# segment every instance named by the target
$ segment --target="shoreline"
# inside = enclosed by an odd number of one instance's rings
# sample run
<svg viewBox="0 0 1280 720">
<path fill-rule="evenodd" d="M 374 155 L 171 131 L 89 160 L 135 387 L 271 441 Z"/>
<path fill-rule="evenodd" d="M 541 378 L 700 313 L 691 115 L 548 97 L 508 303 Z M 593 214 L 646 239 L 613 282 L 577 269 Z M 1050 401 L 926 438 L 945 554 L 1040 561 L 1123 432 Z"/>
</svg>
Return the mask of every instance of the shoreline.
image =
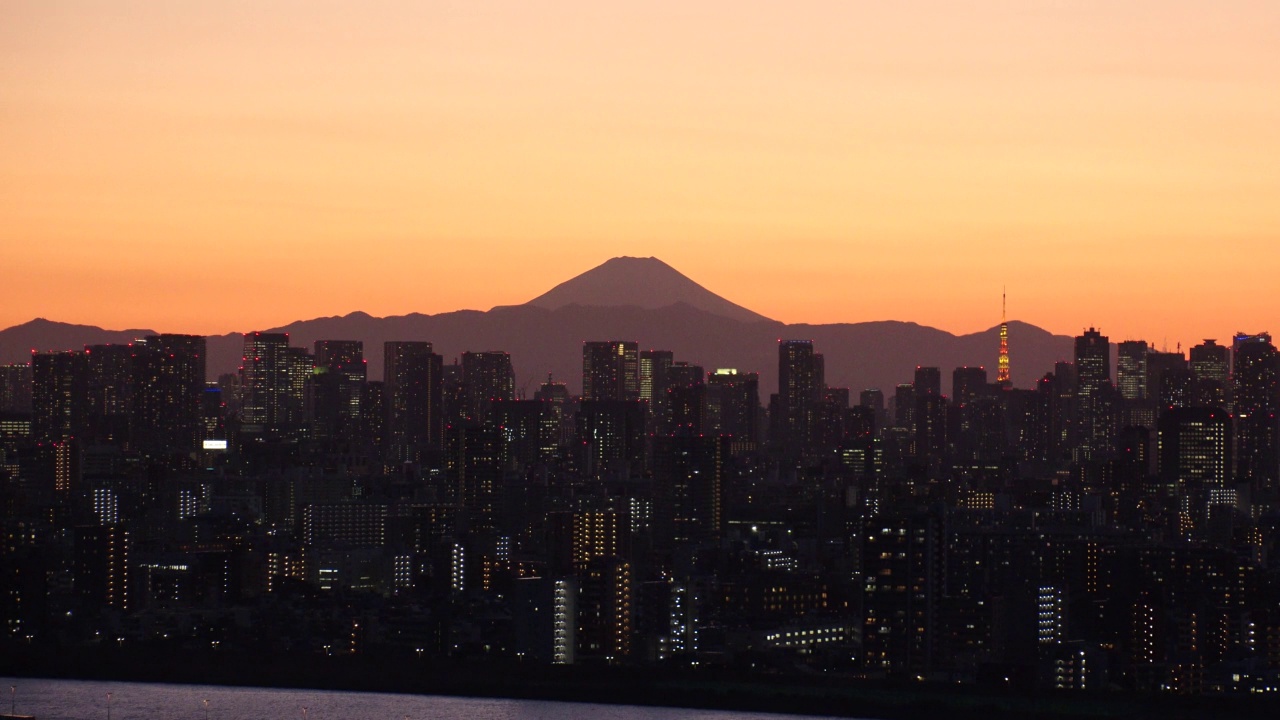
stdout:
<svg viewBox="0 0 1280 720">
<path fill-rule="evenodd" d="M 1209 718 L 1273 718 L 1280 707 L 1276 700 L 1258 697 L 1156 695 L 1121 692 L 1029 692 L 933 683 L 859 680 L 831 675 L 769 674 L 718 668 L 635 668 L 623 666 L 551 666 L 469 661 L 442 664 L 399 657 L 286 655 L 273 656 L 215 651 L 136 651 L 97 647 L 65 653 L 9 645 L 0 654 L 0 674 L 18 677 L 207 685 L 225 687 L 282 688 L 534 700 L 790 714 L 886 720 L 938 719 L 957 720 L 1054 720 L 1108 718 L 1182 720 Z"/>
</svg>

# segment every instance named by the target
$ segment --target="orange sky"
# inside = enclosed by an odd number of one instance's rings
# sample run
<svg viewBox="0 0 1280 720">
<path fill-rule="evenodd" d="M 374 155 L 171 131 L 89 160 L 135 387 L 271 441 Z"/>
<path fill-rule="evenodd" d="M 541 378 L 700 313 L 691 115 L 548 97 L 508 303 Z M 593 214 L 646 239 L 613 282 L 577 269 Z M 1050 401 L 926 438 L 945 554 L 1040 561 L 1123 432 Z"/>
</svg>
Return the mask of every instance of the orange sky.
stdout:
<svg viewBox="0 0 1280 720">
<path fill-rule="evenodd" d="M 1188 344 L 1240 330 L 1275 330 L 1280 255 L 1280 3 L 1164 0 L 715 2 L 173 2 L 6 0 L 0 20 L 0 328 L 41 316 L 62 321 L 204 333 L 240 331 L 361 309 L 380 316 L 519 303 L 615 255 L 657 256 L 717 293 L 768 316 L 793 323 L 907 319 L 957 332 L 980 330 L 999 321 L 999 288 L 1009 286 L 1010 315 L 1067 334 L 1095 324 L 1113 338 Z"/>
</svg>

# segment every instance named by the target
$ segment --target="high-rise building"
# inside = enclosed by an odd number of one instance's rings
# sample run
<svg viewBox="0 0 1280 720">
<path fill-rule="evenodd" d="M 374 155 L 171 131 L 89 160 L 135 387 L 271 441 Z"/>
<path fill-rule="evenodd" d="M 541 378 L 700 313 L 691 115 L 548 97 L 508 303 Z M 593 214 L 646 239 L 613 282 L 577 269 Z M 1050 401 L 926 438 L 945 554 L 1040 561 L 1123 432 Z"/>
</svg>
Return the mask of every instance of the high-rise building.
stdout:
<svg viewBox="0 0 1280 720">
<path fill-rule="evenodd" d="M 86 444 L 123 446 L 128 443 L 131 410 L 138 395 L 150 390 L 150 378 L 140 374 L 135 383 L 134 347 L 130 345 L 93 345 L 85 347 L 86 378 L 83 390 L 86 394 L 88 419 L 83 438 Z"/>
<path fill-rule="evenodd" d="M 464 410 L 468 420 L 474 423 L 481 423 L 487 420 L 490 408 L 494 402 L 515 400 L 515 383 L 514 372 L 509 354 L 501 351 L 488 352 L 464 352 L 462 356 L 462 377 L 464 400 Z"/>
<path fill-rule="evenodd" d="M 957 405 L 967 404 L 986 392 L 987 384 L 987 373 L 984 367 L 957 367 L 953 372 L 953 385 L 952 400 Z"/>
<path fill-rule="evenodd" d="M 939 368 L 935 367 L 917 366 L 915 370 L 913 385 L 917 398 L 926 395 L 941 396 L 941 373 Z"/>
<path fill-rule="evenodd" d="M 1227 408 L 1230 373 L 1230 348 L 1217 344 L 1214 339 L 1206 339 L 1202 344 L 1192 347 L 1190 351 L 1190 369 L 1195 374 L 1197 384 L 1196 405 L 1203 406 L 1215 406 Z"/>
<path fill-rule="evenodd" d="M 289 417 L 290 369 L 287 351 L 289 344 L 288 334 L 253 332 L 244 334 L 244 347 L 240 371 L 241 377 L 241 420 L 244 431 L 252 434 L 277 433 Z"/>
<path fill-rule="evenodd" d="M 1079 445 L 1085 460 L 1099 458 L 1111 448 L 1112 422 L 1110 347 L 1109 339 L 1093 328 L 1089 328 L 1085 333 L 1075 339 L 1075 365 L 1078 379 L 1077 396 L 1077 406 L 1080 426 Z"/>
<path fill-rule="evenodd" d="M 1166 401 L 1161 395 L 1161 389 L 1165 382 L 1166 376 L 1172 374 L 1185 374 L 1188 370 L 1187 360 L 1184 354 L 1180 352 L 1164 352 L 1152 350 L 1148 352 L 1146 363 L 1146 383 L 1145 398 L 1156 399 L 1161 405 L 1167 405 Z M 1171 387 L 1179 388 L 1187 384 L 1187 379 L 1180 377 L 1173 381 Z"/>
<path fill-rule="evenodd" d="M 145 452 L 184 455 L 197 450 L 203 423 L 202 399 L 206 385 L 206 340 L 203 336 L 171 334 L 148 335 L 143 342 L 134 344 L 133 436 L 137 447 Z"/>
<path fill-rule="evenodd" d="M 639 377 L 640 399 L 649 403 L 649 411 L 654 418 L 666 418 L 665 406 L 668 383 L 668 370 L 673 364 L 673 352 L 664 350 L 646 350 L 639 353 Z"/>
<path fill-rule="evenodd" d="M 1232 444 L 1231 418 L 1220 408 L 1180 407 L 1164 411 L 1159 422 L 1158 451 L 1159 475 L 1167 487 L 1183 493 L 1187 490 L 1223 490 L 1230 484 L 1233 471 L 1231 458 Z"/>
<path fill-rule="evenodd" d="M 1118 346 L 1117 365 L 1117 387 L 1122 397 L 1127 400 L 1139 400 L 1147 397 L 1147 358 L 1149 350 L 1147 342 L 1139 340 L 1121 341 Z"/>
<path fill-rule="evenodd" d="M 644 470 L 646 456 L 645 447 L 646 427 L 644 405 L 638 401 L 600 400 L 583 400 L 575 417 L 577 461 L 580 472 L 588 477 L 614 472 L 624 475 Z"/>
<path fill-rule="evenodd" d="M 823 370 L 821 356 L 814 352 L 812 340 L 785 340 L 779 342 L 779 372 L 777 416 L 771 419 L 773 440 L 777 446 L 794 451 L 807 444 L 811 437 L 814 413 L 824 388 Z"/>
<path fill-rule="evenodd" d="M 362 397 L 367 379 L 367 364 L 363 355 L 363 342 L 355 340 L 317 340 L 314 346 L 314 367 L 311 383 L 310 414 L 313 420 L 315 433 L 318 438 L 348 440 L 356 438 L 360 433 Z"/>
<path fill-rule="evenodd" d="M 86 354 L 78 352 L 33 353 L 31 364 L 32 374 L 32 410 L 31 435 L 34 442 L 41 443 L 59 442 L 67 438 L 84 436 L 88 426 L 90 413 L 87 389 L 88 379 L 88 363 Z"/>
<path fill-rule="evenodd" d="M 729 461 L 729 437 L 667 437 L 656 440 L 654 455 L 655 512 L 658 525 L 658 535 L 666 542 L 697 542 L 718 540 L 723 533 L 726 465 Z"/>
<path fill-rule="evenodd" d="M 583 343 L 583 400 L 602 400 L 635 401 L 640 399 L 638 343 L 623 341 L 595 341 Z"/>
<path fill-rule="evenodd" d="M 735 369 L 718 369 L 708 374 L 707 383 L 707 429 L 711 432 L 753 442 L 759 439 L 758 419 L 760 411 L 758 373 L 740 373 Z"/>
<path fill-rule="evenodd" d="M 443 448 L 443 423 L 442 390 L 443 357 L 434 353 L 431 342 L 413 341 L 387 341 L 384 347 L 384 374 L 385 436 L 391 458 L 400 461 L 414 461 L 420 459 L 423 453 Z"/>
<path fill-rule="evenodd" d="M 0 365 L 0 413 L 30 413 L 32 409 L 32 373 L 31 364 Z"/>
<path fill-rule="evenodd" d="M 1277 415 L 1280 408 L 1280 357 L 1268 333 L 1253 335 L 1239 333 L 1234 337 L 1232 375 L 1237 445 L 1237 479 L 1250 483 L 1255 491 L 1272 491 L 1277 489 L 1278 466 L 1277 457 Z"/>
<path fill-rule="evenodd" d="M 74 583 L 76 592 L 84 606 L 92 611 L 98 611 L 108 607 L 127 611 L 130 606 L 130 589 L 129 582 L 131 571 L 129 532 L 117 526 L 85 526 L 76 528 L 74 540 Z"/>
</svg>

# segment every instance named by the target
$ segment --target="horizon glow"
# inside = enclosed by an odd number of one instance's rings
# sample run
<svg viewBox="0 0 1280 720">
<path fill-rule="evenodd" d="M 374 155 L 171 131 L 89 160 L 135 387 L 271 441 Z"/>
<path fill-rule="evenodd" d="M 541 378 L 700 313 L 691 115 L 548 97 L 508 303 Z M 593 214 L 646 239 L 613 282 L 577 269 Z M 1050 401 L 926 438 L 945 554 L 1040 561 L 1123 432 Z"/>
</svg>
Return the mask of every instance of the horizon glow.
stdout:
<svg viewBox="0 0 1280 720">
<path fill-rule="evenodd" d="M 1068 336 L 1092 325 L 1111 337 L 1185 346 L 1273 328 L 1280 249 L 1280 52 L 1280 4 L 1257 1 L 1221 3 L 979 0 L 962 6 L 943 2 L 680 3 L 661 1 L 630 8 L 560 0 L 524 7 L 497 2 L 221 3 L 13 1 L 0 33 L 0 261 L 8 271 L 0 305 L 0 328 L 38 318 L 111 327 L 221 335 L 358 311 L 384 316 L 520 304 L 616 255 L 655 256 L 724 298 L 780 322 L 812 324 L 902 319 L 964 335 L 999 324 L 1001 287 L 1008 287 L 1010 316 Z"/>
</svg>

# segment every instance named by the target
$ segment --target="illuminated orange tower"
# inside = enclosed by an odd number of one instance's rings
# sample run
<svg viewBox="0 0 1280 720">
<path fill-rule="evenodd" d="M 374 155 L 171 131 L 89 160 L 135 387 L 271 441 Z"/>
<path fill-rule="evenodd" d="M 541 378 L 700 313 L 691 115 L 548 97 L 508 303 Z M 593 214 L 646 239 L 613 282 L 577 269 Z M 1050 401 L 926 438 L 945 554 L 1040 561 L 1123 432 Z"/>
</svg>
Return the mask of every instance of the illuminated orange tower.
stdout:
<svg viewBox="0 0 1280 720">
<path fill-rule="evenodd" d="M 997 384 L 1003 387 L 1009 387 L 1011 383 L 1009 357 L 1008 344 L 1007 301 L 1006 293 L 1002 291 L 1002 322 L 1000 326 L 1000 341 L 997 376 L 996 380 Z"/>
</svg>

